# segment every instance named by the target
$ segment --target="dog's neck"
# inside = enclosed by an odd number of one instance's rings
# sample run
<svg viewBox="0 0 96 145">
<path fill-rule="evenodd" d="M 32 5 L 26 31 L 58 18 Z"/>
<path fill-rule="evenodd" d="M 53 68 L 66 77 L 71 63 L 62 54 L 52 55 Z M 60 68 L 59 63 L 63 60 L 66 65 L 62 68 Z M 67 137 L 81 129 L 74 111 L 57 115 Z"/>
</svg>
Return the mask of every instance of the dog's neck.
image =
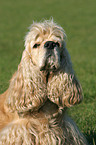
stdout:
<svg viewBox="0 0 96 145">
<path fill-rule="evenodd" d="M 42 124 L 42 120 L 45 120 L 51 122 L 49 121 L 53 120 L 58 124 L 60 124 L 62 119 L 63 118 L 66 111 L 66 107 L 65 109 L 61 108 L 60 108 L 55 104 L 48 99 L 47 99 L 45 103 L 43 105 L 39 110 L 35 111 L 32 112 L 31 110 L 27 112 L 21 113 L 19 113 L 19 117 L 22 118 L 22 117 L 25 118 L 23 117 L 27 118 L 26 117 L 30 119 L 33 118 L 38 119 Z"/>
</svg>

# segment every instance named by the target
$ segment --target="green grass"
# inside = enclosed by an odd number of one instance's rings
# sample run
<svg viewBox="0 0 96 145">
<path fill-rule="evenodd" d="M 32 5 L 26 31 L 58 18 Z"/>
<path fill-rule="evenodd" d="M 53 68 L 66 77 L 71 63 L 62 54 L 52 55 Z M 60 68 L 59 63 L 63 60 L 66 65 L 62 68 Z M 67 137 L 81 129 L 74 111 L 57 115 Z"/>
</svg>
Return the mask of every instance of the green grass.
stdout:
<svg viewBox="0 0 96 145">
<path fill-rule="evenodd" d="M 84 94 L 84 98 L 83 103 L 79 105 L 69 109 L 69 113 L 75 121 L 81 130 L 87 137 L 90 144 L 96 144 L 96 29 L 96 1 L 94 0 L 47 0 L 49 1 L 41 0 L 43 1 L 37 0 L 15 0 L 17 1 L 11 0 L 4 0 L 0 2 L 0 94 L 8 88 L 10 78 L 17 68 L 21 58 L 22 52 L 24 49 L 24 37 L 27 31 L 27 27 L 34 21 L 39 21 L 43 18 L 48 19 L 53 15 L 54 20 L 64 28 L 67 34 L 67 47 L 71 56 L 72 61 L 74 65 L 74 69 L 81 83 L 83 90 Z"/>
</svg>

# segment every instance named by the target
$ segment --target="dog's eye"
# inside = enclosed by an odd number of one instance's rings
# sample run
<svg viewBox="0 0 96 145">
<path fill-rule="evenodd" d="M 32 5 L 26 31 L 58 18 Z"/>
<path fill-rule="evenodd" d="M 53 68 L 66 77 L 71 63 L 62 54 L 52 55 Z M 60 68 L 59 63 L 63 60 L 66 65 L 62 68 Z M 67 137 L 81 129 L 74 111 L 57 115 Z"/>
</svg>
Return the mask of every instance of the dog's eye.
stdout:
<svg viewBox="0 0 96 145">
<path fill-rule="evenodd" d="M 34 48 L 36 48 L 41 45 L 37 43 L 32 47 Z"/>
</svg>

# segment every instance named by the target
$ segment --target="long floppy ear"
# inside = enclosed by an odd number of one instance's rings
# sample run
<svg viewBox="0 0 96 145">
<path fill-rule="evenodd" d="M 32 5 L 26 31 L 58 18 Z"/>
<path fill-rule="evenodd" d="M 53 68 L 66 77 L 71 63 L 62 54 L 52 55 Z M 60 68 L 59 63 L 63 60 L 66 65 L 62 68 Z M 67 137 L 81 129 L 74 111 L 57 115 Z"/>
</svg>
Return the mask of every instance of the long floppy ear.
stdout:
<svg viewBox="0 0 96 145">
<path fill-rule="evenodd" d="M 38 110 L 41 105 L 46 101 L 46 85 L 45 85 L 43 76 L 41 72 L 36 68 L 35 67 L 32 62 L 30 56 L 26 50 L 24 50 L 21 62 L 18 67 L 18 69 L 13 76 L 11 80 L 10 85 L 8 89 L 8 92 L 6 102 L 7 107 L 12 111 L 25 112 L 29 110 Z"/>
<path fill-rule="evenodd" d="M 61 53 L 61 67 L 60 71 L 58 71 L 50 80 L 49 78 L 48 87 L 48 97 L 51 101 L 55 103 L 59 106 L 64 107 L 69 107 L 73 105 L 78 104 L 82 101 L 83 97 L 82 96 L 82 90 L 80 84 L 75 75 L 73 70 L 71 60 L 69 54 L 67 50 L 64 45 L 63 50 Z"/>
</svg>

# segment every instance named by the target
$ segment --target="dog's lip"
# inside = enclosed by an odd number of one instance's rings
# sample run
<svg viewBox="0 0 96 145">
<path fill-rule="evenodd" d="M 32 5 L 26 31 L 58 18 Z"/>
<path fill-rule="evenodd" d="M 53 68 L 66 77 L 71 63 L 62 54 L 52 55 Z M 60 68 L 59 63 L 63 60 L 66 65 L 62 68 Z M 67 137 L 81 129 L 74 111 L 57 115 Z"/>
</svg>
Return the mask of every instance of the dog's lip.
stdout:
<svg viewBox="0 0 96 145">
<path fill-rule="evenodd" d="M 40 71 L 44 71 L 45 70 L 49 72 L 51 71 L 55 71 L 56 69 L 55 65 L 53 66 L 51 67 L 53 68 L 49 67 L 48 69 L 46 65 L 42 67 L 41 66 Z"/>
</svg>

